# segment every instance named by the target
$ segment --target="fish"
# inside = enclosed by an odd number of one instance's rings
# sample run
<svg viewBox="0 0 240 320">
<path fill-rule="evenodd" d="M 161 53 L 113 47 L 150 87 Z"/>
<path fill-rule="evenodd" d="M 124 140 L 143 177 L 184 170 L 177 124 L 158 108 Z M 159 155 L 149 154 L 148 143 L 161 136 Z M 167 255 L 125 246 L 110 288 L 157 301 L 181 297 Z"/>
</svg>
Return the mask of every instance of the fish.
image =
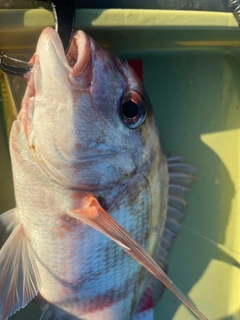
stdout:
<svg viewBox="0 0 240 320">
<path fill-rule="evenodd" d="M 5 320 L 36 297 L 41 297 L 43 313 L 40 319 L 129 320 L 143 308 L 149 297 L 158 300 L 165 285 L 200 319 L 207 319 L 173 283 L 165 273 L 168 250 L 179 226 L 179 222 L 183 216 L 182 209 L 187 202 L 182 198 L 188 190 L 188 184 L 194 177 L 191 172 L 197 167 L 184 163 L 183 158 L 173 154 L 166 156 L 159 138 L 159 134 L 149 100 L 138 77 L 129 65 L 104 48 L 82 31 L 76 31 L 66 56 L 58 33 L 50 27 L 41 32 L 35 53 L 29 62 L 34 66 L 26 76 L 27 86 L 17 118 L 13 123 L 10 136 L 10 147 L 16 207 L 0 215 L 0 233 L 5 235 L 5 241 L 0 251 L 0 319 Z"/>
</svg>

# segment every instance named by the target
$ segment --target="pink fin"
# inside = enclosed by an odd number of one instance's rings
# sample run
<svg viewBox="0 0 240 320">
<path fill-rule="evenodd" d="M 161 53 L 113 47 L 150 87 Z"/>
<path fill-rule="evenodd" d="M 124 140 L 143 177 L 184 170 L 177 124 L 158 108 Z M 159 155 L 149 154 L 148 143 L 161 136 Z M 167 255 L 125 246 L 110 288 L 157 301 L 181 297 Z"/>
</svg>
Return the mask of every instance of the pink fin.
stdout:
<svg viewBox="0 0 240 320">
<path fill-rule="evenodd" d="M 15 227 L 17 226 L 18 222 L 15 211 L 15 209 L 12 209 L 0 215 L 0 250 L 1 248 Z"/>
<path fill-rule="evenodd" d="M 115 242 L 120 246 L 130 255 L 150 272 L 157 278 L 170 290 L 196 315 L 199 319 L 206 320 L 206 318 L 192 303 L 173 283 L 169 278 L 159 266 L 151 257 L 131 236 L 128 232 L 124 229 L 102 208 L 95 197 L 90 194 L 86 194 L 81 200 L 79 204 L 81 209 L 69 212 L 69 216 L 79 219 L 104 234 Z"/>
<path fill-rule="evenodd" d="M 26 237 L 22 226 L 18 224 L 5 243 L 0 251 L 0 319 L 5 320 L 21 308 L 25 307 L 26 304 L 35 297 L 38 291 L 40 283 L 40 278 L 32 249 Z M 7 221 L 6 215 L 3 221 Z M 13 214 L 12 211 L 9 215 Z"/>
</svg>

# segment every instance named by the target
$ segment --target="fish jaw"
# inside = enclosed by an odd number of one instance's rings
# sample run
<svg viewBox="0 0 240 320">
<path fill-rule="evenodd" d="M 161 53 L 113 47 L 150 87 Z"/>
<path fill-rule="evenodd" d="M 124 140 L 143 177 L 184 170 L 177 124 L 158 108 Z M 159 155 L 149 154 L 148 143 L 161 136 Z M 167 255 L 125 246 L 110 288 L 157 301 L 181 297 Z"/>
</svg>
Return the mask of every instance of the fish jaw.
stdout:
<svg viewBox="0 0 240 320">
<path fill-rule="evenodd" d="M 77 61 L 72 68 L 69 63 L 72 63 L 73 58 L 69 57 L 69 62 L 66 57 L 64 51 L 61 41 L 56 31 L 50 28 L 46 28 L 42 33 L 39 39 L 36 52 L 31 61 L 34 66 L 28 77 L 28 83 L 26 92 L 22 103 L 22 107 L 18 116 L 18 120 L 22 121 L 24 125 L 25 133 L 30 148 L 37 151 L 39 154 L 43 154 L 45 158 L 51 157 L 53 160 L 53 166 L 55 166 L 59 155 L 66 161 L 71 157 L 77 144 L 74 132 L 75 128 L 73 124 L 76 113 L 76 97 L 75 90 L 81 97 L 83 89 L 79 84 L 82 77 L 84 82 L 87 77 L 84 71 L 85 63 L 91 70 L 91 57 L 90 46 L 88 38 L 83 32 L 78 32 L 77 39 L 81 44 L 79 52 L 75 53 L 77 56 Z M 49 139 L 49 133 L 54 130 L 56 134 L 53 139 Z M 72 55 L 73 57 L 73 48 L 71 48 Z"/>
</svg>

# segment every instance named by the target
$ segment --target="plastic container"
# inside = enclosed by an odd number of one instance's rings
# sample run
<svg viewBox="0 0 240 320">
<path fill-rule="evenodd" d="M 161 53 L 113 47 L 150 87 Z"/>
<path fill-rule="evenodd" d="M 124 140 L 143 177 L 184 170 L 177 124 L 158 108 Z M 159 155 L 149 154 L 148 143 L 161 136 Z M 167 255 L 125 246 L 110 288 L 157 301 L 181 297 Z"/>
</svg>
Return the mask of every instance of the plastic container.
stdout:
<svg viewBox="0 0 240 320">
<path fill-rule="evenodd" d="M 105 10 L 83 9 L 76 12 L 76 29 L 82 29 L 107 48 L 125 59 L 142 59 L 144 84 L 152 103 L 160 131 L 161 139 L 166 152 L 175 152 L 186 157 L 187 161 L 200 166 L 199 180 L 190 185 L 195 191 L 188 195 L 189 206 L 185 210 L 186 218 L 183 222 L 184 227 L 174 241 L 169 260 L 169 275 L 176 284 L 197 306 L 209 319 L 220 320 L 240 319 L 240 125 L 240 29 L 233 15 L 228 13 L 146 10 Z M 46 10 L 34 10 L 0 11 L 0 49 L 21 58 L 29 58 L 34 51 L 37 39 L 42 29 L 46 26 L 53 25 L 52 15 Z M 0 213 L 15 206 L 7 138 L 11 122 L 14 117 L 23 93 L 25 84 L 20 78 L 9 78 L 1 74 L 1 80 L 0 155 Z M 155 310 L 155 319 L 173 320 L 190 320 L 195 318 L 167 289 Z M 10 318 L 29 320 L 38 319 L 39 309 L 31 304 Z M 13 95 L 9 95 L 11 88 Z"/>
</svg>

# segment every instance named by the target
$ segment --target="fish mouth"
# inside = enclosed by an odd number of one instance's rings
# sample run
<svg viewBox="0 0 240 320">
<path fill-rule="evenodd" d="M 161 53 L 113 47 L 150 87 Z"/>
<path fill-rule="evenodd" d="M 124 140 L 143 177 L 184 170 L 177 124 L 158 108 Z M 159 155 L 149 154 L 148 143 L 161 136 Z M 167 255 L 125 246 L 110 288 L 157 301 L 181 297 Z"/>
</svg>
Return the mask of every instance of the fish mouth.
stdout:
<svg viewBox="0 0 240 320">
<path fill-rule="evenodd" d="M 69 64 L 74 70 L 80 74 L 85 73 L 86 69 L 91 61 L 91 57 L 90 40 L 88 36 L 82 31 L 81 30 L 76 32 L 75 32 L 68 51 L 66 55 L 66 58 Z"/>
<path fill-rule="evenodd" d="M 43 30 L 38 41 L 36 52 L 35 56 L 29 61 L 35 64 L 36 57 L 40 57 L 40 60 L 43 60 L 43 64 L 45 64 L 45 68 L 47 67 L 52 69 L 56 71 L 59 67 L 59 63 L 67 70 L 68 76 L 70 83 L 85 88 L 89 86 L 91 82 L 92 76 L 92 39 L 84 32 L 80 30 L 75 32 L 71 41 L 69 49 L 66 55 L 65 54 L 62 42 L 58 33 L 52 28 L 48 27 Z"/>
<path fill-rule="evenodd" d="M 92 77 L 92 61 L 91 42 L 90 38 L 81 30 L 74 33 L 69 49 L 66 55 L 66 58 L 69 64 L 72 69 L 72 71 L 69 76 L 70 81 L 82 87 L 87 87 L 90 85 Z"/>
</svg>

